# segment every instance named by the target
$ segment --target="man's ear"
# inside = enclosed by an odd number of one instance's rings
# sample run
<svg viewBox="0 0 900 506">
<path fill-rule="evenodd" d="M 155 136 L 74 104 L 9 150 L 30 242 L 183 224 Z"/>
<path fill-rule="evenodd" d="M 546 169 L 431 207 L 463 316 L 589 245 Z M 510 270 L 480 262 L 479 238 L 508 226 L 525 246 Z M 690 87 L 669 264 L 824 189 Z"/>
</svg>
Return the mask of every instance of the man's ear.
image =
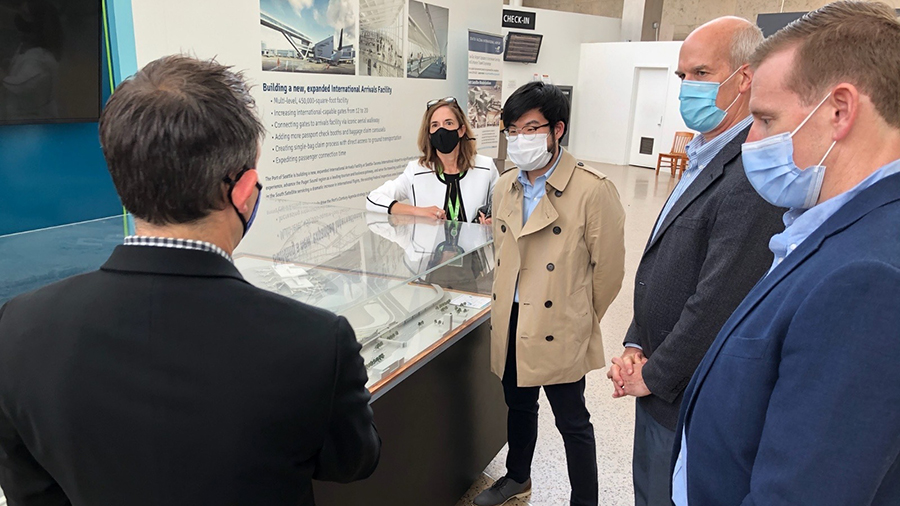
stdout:
<svg viewBox="0 0 900 506">
<path fill-rule="evenodd" d="M 854 85 L 847 83 L 841 83 L 834 90 L 825 105 L 831 106 L 834 110 L 830 119 L 830 125 L 833 129 L 833 135 L 832 140 L 836 141 L 840 141 L 846 138 L 855 123 L 860 107 L 860 94 L 858 90 Z"/>
<path fill-rule="evenodd" d="M 742 94 L 746 94 L 750 92 L 753 76 L 753 71 L 749 65 L 745 64 L 738 73 L 740 74 L 740 83 L 739 92 Z"/>
<path fill-rule="evenodd" d="M 557 141 L 561 140 L 564 134 L 566 126 L 564 122 L 560 121 L 559 120 L 554 127 L 554 134 L 556 138 Z"/>
<path fill-rule="evenodd" d="M 254 203 L 251 199 L 258 180 L 258 173 L 256 169 L 252 169 L 245 172 L 235 184 L 231 194 L 232 202 L 241 214 L 249 213 Z"/>
</svg>

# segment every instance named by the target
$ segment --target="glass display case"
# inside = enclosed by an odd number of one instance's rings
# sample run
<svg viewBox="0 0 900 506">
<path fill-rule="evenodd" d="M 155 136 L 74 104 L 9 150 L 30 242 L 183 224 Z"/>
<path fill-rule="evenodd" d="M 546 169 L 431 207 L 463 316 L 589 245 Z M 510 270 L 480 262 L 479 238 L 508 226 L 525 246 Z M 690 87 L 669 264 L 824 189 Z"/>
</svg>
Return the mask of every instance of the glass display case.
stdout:
<svg viewBox="0 0 900 506">
<path fill-rule="evenodd" d="M 127 222 L 123 216 L 118 216 L 0 236 L 0 305 L 16 296 L 69 277 L 98 269 L 107 259 L 117 245 L 121 244 L 127 232 Z"/>
<path fill-rule="evenodd" d="M 235 264 L 248 282 L 305 303 L 329 310 L 346 317 L 356 334 L 369 377 L 368 386 L 374 393 L 445 345 L 464 334 L 466 329 L 488 318 L 494 260 L 490 226 L 371 213 L 361 210 L 286 201 L 269 201 L 263 218 L 253 228 L 234 256 Z"/>
</svg>

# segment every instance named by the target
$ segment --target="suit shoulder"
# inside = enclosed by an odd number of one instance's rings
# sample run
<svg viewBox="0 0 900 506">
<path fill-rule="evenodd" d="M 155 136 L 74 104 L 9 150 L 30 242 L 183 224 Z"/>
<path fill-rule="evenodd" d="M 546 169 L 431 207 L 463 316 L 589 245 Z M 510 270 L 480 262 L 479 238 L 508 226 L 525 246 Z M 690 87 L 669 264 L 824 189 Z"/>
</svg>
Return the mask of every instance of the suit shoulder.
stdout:
<svg viewBox="0 0 900 506">
<path fill-rule="evenodd" d="M 476 154 L 473 161 L 473 168 L 479 169 L 490 170 L 496 166 L 493 159 L 487 156 L 479 154 Z"/>
<path fill-rule="evenodd" d="M 81 292 L 84 285 L 89 283 L 100 274 L 98 270 L 69 277 L 30 291 L 18 295 L 6 303 L 7 307 L 26 308 L 32 307 L 41 308 L 44 304 L 51 308 L 57 298 L 68 294 Z"/>
<path fill-rule="evenodd" d="M 335 323 L 339 316 L 327 310 L 298 301 L 283 295 L 247 284 L 245 288 L 251 291 L 253 299 L 253 303 L 260 304 L 278 311 L 283 315 L 285 319 L 299 319 L 308 323 L 314 323 L 326 325 Z"/>
</svg>

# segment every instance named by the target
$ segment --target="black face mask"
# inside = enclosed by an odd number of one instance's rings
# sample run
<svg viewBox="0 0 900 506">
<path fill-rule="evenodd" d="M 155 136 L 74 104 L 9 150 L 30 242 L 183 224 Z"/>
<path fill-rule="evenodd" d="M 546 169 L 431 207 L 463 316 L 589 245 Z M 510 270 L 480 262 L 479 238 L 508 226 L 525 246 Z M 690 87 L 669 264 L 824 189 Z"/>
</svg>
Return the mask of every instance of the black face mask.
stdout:
<svg viewBox="0 0 900 506">
<path fill-rule="evenodd" d="M 430 141 L 433 147 L 443 154 L 449 154 L 456 148 L 460 141 L 460 137 L 458 133 L 458 129 L 450 130 L 441 127 L 430 135 Z"/>
</svg>

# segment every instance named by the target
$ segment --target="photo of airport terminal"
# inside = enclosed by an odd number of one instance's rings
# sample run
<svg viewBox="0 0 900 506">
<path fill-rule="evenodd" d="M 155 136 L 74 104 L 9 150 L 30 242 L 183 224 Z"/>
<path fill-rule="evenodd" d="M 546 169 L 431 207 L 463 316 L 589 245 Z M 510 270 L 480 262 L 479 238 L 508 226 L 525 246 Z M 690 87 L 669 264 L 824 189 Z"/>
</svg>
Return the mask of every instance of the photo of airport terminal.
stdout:
<svg viewBox="0 0 900 506">
<path fill-rule="evenodd" d="M 355 75 L 356 67 L 356 3 L 345 0 L 318 0 L 303 2 L 287 0 L 260 0 L 261 58 L 263 71 L 318 73 Z"/>
<path fill-rule="evenodd" d="M 360 42 L 359 46 L 360 66 L 359 74 L 364 75 L 390 77 L 403 77 L 403 25 L 405 0 L 360 0 Z"/>
<path fill-rule="evenodd" d="M 444 8 L 421 2 L 410 0 L 408 19 L 409 26 L 408 37 L 409 42 L 407 66 L 407 77 L 414 78 L 447 79 L 447 67 L 446 63 L 448 32 L 449 9 Z"/>
</svg>

